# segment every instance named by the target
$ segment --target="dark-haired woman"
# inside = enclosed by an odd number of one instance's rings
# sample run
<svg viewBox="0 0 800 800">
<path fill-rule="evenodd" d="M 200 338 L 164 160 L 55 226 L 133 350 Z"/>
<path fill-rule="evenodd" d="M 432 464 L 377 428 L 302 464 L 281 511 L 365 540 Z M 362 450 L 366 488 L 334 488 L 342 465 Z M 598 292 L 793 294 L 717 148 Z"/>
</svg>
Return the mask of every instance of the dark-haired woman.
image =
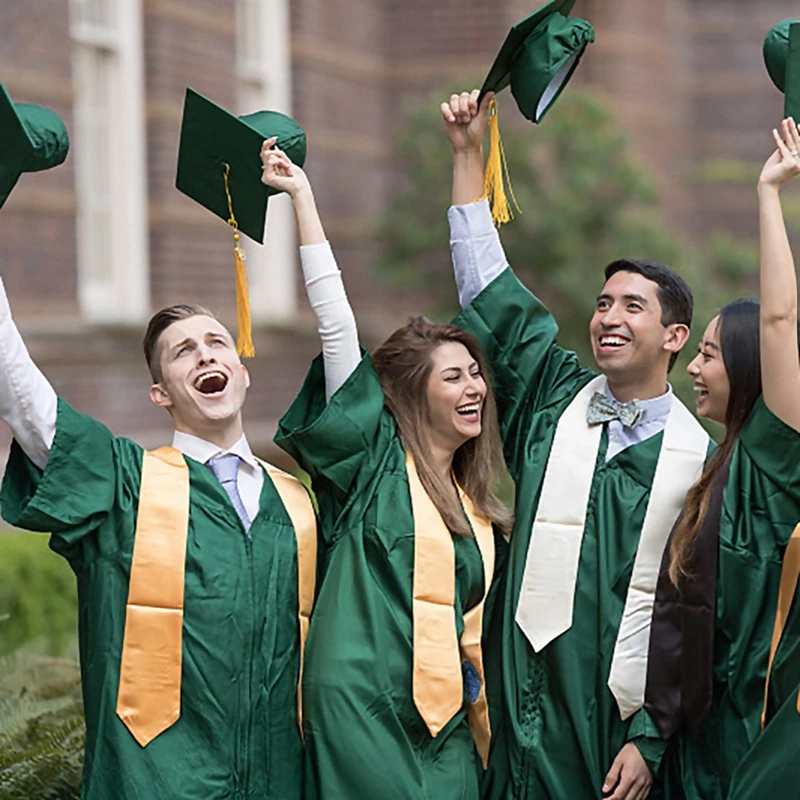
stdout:
<svg viewBox="0 0 800 800">
<path fill-rule="evenodd" d="M 783 552 L 800 515 L 800 363 L 798 359 L 796 279 L 778 194 L 781 185 L 800 172 L 800 135 L 794 121 L 786 120 L 775 137 L 778 148 L 764 166 L 759 183 L 761 246 L 760 301 L 740 300 L 728 305 L 710 322 L 688 369 L 697 392 L 698 416 L 725 424 L 725 436 L 698 483 L 689 491 L 682 516 L 672 534 L 668 566 L 659 583 L 652 631 L 646 707 L 665 736 L 680 731 L 663 765 L 667 797 L 709 800 L 728 797 L 732 775 L 760 734 L 765 679 L 778 597 Z M 772 797 L 796 796 L 797 786 L 787 793 Z"/>
<path fill-rule="evenodd" d="M 408 800 L 477 800 L 480 765 L 487 757 L 490 733 L 483 678 L 481 635 L 483 612 L 496 561 L 495 531 L 508 530 L 511 516 L 494 494 L 494 482 L 502 457 L 493 397 L 484 377 L 484 363 L 473 339 L 460 329 L 417 318 L 396 332 L 370 356 L 360 357 L 356 328 L 304 174 L 267 142 L 262 155 L 265 182 L 287 192 L 293 200 L 300 230 L 302 260 L 311 303 L 319 317 L 324 353 L 312 365 L 300 394 L 282 420 L 275 440 L 310 473 L 319 502 L 324 540 L 324 572 L 308 639 L 303 686 L 306 798 Z"/>
</svg>

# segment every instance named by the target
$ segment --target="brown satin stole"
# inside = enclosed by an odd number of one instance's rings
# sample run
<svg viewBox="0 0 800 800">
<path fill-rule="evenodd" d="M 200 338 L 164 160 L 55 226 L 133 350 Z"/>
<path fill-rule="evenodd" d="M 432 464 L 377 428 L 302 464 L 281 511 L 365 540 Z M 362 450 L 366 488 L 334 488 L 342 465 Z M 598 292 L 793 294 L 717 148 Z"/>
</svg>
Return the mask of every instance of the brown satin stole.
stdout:
<svg viewBox="0 0 800 800">
<path fill-rule="evenodd" d="M 713 646 L 716 623 L 716 602 L 719 535 L 723 495 L 730 468 L 730 455 L 717 474 L 706 515 L 692 545 L 691 560 L 692 577 L 680 579 L 680 588 L 675 587 L 668 575 L 672 535 L 666 545 L 656 589 L 649 648 L 645 696 L 645 707 L 665 740 L 670 738 L 685 720 L 696 735 L 711 706 L 713 683 Z"/>
</svg>

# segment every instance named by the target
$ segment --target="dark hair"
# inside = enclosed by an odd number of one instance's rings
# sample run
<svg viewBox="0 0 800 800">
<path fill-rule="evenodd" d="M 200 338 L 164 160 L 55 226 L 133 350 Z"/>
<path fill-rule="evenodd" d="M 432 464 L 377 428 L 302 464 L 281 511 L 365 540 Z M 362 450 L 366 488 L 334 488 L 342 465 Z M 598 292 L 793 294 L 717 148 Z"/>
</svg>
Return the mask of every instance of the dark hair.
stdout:
<svg viewBox="0 0 800 800">
<path fill-rule="evenodd" d="M 684 512 L 674 532 L 670 549 L 670 578 L 676 586 L 681 576 L 690 575 L 691 550 L 694 540 L 702 525 L 708 510 L 712 490 L 720 469 L 732 451 L 742 429 L 762 391 L 760 347 L 760 307 L 758 301 L 750 299 L 739 299 L 725 306 L 719 313 L 717 325 L 723 362 L 729 382 L 729 396 L 725 417 L 725 437 L 715 452 L 700 479 L 688 492 L 684 505 Z"/>
<path fill-rule="evenodd" d="M 674 324 L 683 324 L 691 328 L 693 313 L 693 294 L 685 280 L 678 274 L 659 262 L 633 259 L 621 259 L 608 264 L 604 271 L 606 281 L 619 271 L 636 273 L 657 284 L 657 294 L 662 313 L 661 324 L 665 327 Z M 677 352 L 671 355 L 668 366 L 668 372 L 672 370 L 678 356 Z"/>
<path fill-rule="evenodd" d="M 470 536 L 471 532 L 460 504 L 444 480 L 431 466 L 431 454 L 428 440 L 424 433 L 430 425 L 427 385 L 432 368 L 431 354 L 440 346 L 451 341 L 464 345 L 478 365 L 486 380 L 486 395 L 483 406 L 481 434 L 463 444 L 456 452 L 453 459 L 453 472 L 459 484 L 472 501 L 478 513 L 509 533 L 513 516 L 496 495 L 496 482 L 503 464 L 502 449 L 494 397 L 487 375 L 486 363 L 476 341 L 471 335 L 454 325 L 433 323 L 423 317 L 413 317 L 407 325 L 395 332 L 371 355 L 384 392 L 386 405 L 396 421 L 401 441 L 414 460 L 422 484 L 447 526 L 454 534 Z"/>
<path fill-rule="evenodd" d="M 214 314 L 201 306 L 192 304 L 175 304 L 159 311 L 150 318 L 143 340 L 143 346 L 146 362 L 152 378 L 155 383 L 159 383 L 162 377 L 161 371 L 160 352 L 158 345 L 161 336 L 165 330 L 175 322 L 195 316 L 203 315 L 216 319 Z"/>
</svg>

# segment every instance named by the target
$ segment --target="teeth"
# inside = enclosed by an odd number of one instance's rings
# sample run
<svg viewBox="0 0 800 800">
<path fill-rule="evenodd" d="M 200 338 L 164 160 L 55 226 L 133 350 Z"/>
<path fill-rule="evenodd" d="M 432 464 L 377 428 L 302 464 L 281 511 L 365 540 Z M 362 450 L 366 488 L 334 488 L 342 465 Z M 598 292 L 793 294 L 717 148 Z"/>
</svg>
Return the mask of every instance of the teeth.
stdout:
<svg viewBox="0 0 800 800">
<path fill-rule="evenodd" d="M 198 384 L 201 383 L 210 378 L 219 378 L 225 380 L 224 374 L 220 372 L 210 372 L 202 375 L 198 380 Z"/>
<path fill-rule="evenodd" d="M 477 413 L 481 406 L 476 403 L 463 406 L 456 409 L 458 413 L 462 414 Z"/>
<path fill-rule="evenodd" d="M 626 344 L 628 340 L 624 338 L 616 336 L 601 336 L 600 341 L 601 345 L 622 345 Z"/>
<path fill-rule="evenodd" d="M 693 386 L 694 391 L 698 393 L 703 394 L 707 393 L 707 387 L 696 385 Z"/>
<path fill-rule="evenodd" d="M 220 371 L 211 371 L 199 376 L 194 383 L 194 387 L 199 391 L 203 391 L 203 388 L 207 382 L 212 381 L 219 382 L 219 387 L 215 389 L 213 384 L 209 393 L 213 393 L 216 391 L 221 391 L 227 384 L 227 377 Z"/>
</svg>

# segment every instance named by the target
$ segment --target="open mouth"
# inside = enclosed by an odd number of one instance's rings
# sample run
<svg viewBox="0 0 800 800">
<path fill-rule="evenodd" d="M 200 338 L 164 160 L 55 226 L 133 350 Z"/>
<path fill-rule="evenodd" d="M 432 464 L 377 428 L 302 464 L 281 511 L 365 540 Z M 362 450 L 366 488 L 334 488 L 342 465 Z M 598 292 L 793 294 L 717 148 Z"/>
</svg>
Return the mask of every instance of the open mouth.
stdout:
<svg viewBox="0 0 800 800">
<path fill-rule="evenodd" d="M 704 402 L 708 397 L 708 390 L 704 385 L 696 383 L 692 385 L 694 390 L 697 395 L 696 401 L 698 405 Z"/>
<path fill-rule="evenodd" d="M 228 379 L 226 375 L 219 371 L 211 371 L 201 375 L 195 380 L 193 385 L 196 390 L 205 395 L 212 395 L 217 394 L 223 391 L 227 385 Z"/>
<path fill-rule="evenodd" d="M 470 403 L 456 408 L 456 412 L 467 421 L 472 422 L 479 422 L 481 405 L 480 403 Z"/>
<path fill-rule="evenodd" d="M 617 349 L 622 347 L 631 340 L 621 335 L 613 334 L 608 335 L 603 335 L 599 337 L 599 344 L 601 348 Z"/>
</svg>

